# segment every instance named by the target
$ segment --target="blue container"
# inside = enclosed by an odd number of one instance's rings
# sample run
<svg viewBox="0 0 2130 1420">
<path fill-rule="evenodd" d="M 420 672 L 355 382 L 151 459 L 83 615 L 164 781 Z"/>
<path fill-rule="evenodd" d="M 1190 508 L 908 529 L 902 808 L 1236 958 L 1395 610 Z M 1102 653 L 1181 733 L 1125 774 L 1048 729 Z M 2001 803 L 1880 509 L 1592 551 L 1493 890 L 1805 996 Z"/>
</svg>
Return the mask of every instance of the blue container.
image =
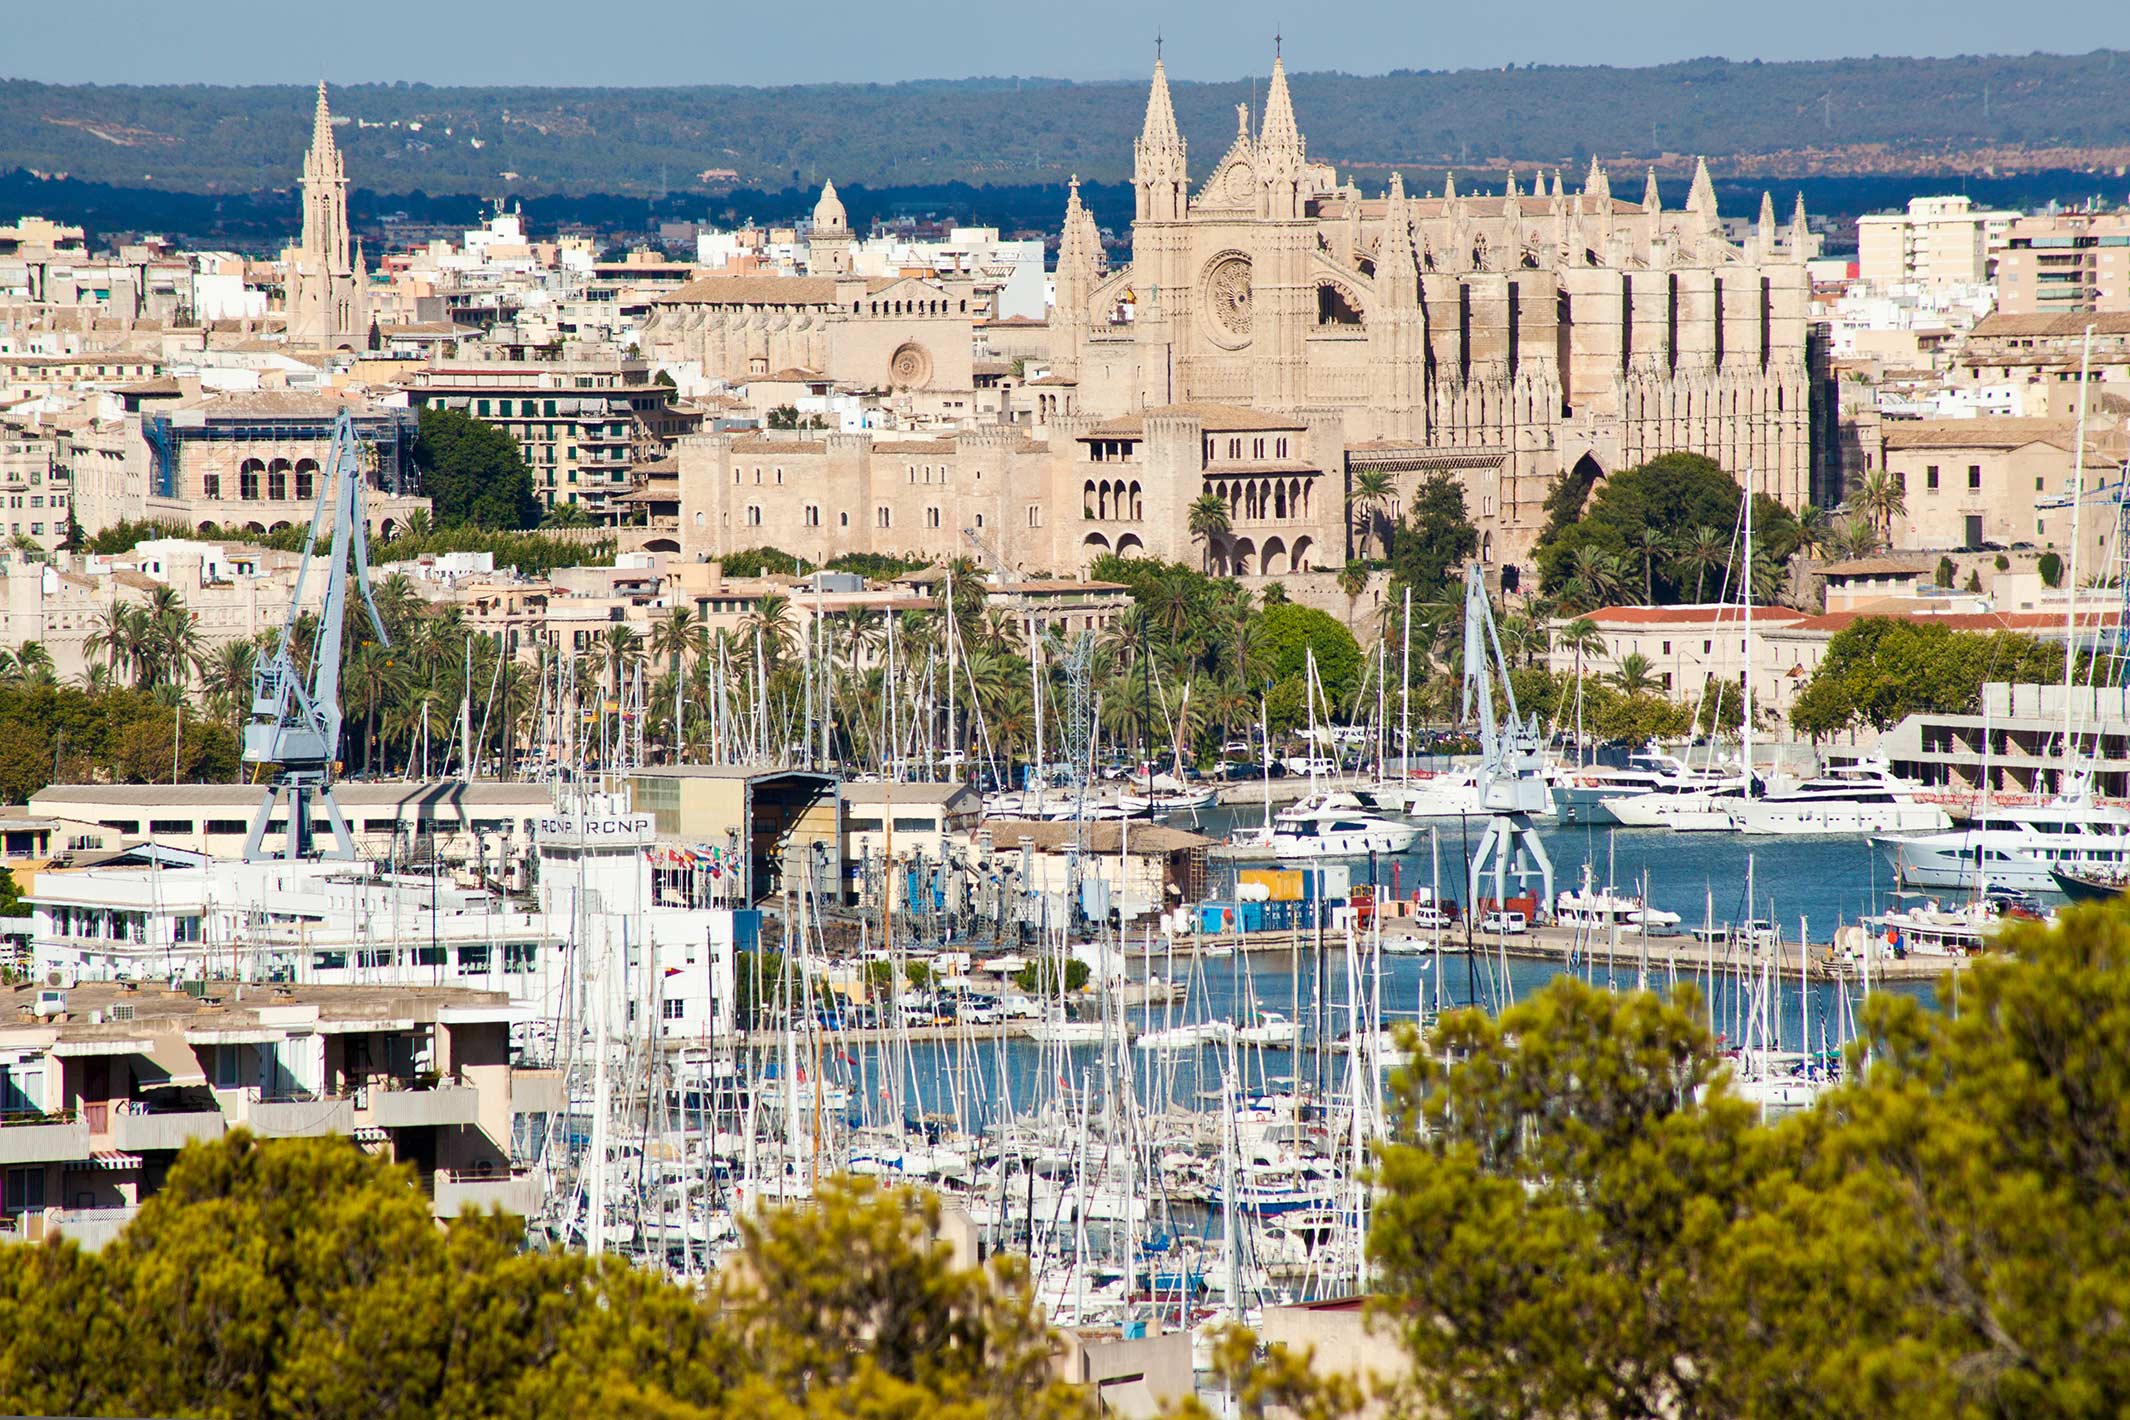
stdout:
<svg viewBox="0 0 2130 1420">
<path fill-rule="evenodd" d="M 1235 903 L 1207 902 L 1199 906 L 1199 930 L 1206 934 L 1220 934 L 1235 931 L 1237 924 L 1237 911 Z"/>
<path fill-rule="evenodd" d="M 1267 903 L 1257 901 L 1248 901 L 1239 903 L 1241 924 L 1244 931 L 1259 932 L 1265 930 L 1266 910 Z"/>
</svg>

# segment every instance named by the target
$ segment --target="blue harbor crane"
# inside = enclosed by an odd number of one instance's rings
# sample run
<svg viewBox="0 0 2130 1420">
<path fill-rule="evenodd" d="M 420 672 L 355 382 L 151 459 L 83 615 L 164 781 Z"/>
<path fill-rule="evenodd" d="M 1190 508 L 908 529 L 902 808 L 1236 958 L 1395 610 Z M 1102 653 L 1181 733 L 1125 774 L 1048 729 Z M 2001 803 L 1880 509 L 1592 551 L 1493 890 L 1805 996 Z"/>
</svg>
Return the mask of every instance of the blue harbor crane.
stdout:
<svg viewBox="0 0 2130 1420">
<path fill-rule="evenodd" d="M 319 491 L 287 617 L 275 653 L 254 668 L 251 717 L 243 736 L 243 762 L 274 771 L 246 836 L 245 860 L 355 859 L 355 842 L 331 790 L 343 720 L 339 691 L 346 602 L 351 575 L 381 646 L 391 644 L 371 593 L 363 502 L 365 487 L 359 443 L 350 414 L 343 408 L 336 422 L 326 474 Z M 321 531 L 329 527 L 331 540 L 325 559 L 325 595 L 310 648 L 308 684 L 294 656 L 299 618 Z M 287 801 L 286 843 L 277 851 L 264 845 L 274 806 L 285 794 Z M 322 849 L 312 843 L 313 808 L 323 810 L 333 841 Z"/>
</svg>

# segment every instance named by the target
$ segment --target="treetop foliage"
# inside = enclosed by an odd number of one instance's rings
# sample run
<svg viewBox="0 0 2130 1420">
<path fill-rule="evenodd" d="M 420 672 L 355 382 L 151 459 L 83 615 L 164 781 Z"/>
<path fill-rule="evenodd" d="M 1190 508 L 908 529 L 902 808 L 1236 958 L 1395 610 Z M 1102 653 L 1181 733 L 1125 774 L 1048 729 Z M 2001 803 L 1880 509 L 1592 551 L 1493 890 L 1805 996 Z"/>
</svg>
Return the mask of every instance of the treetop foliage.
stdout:
<svg viewBox="0 0 2130 1420">
<path fill-rule="evenodd" d="M 937 1235 L 937 1203 L 854 1180 L 825 1183 L 815 1207 L 771 1211 L 743 1222 L 743 1250 L 705 1297 L 626 1264 L 522 1251 L 517 1220 L 467 1216 L 440 1230 L 411 1174 L 336 1139 L 258 1141 L 241 1132 L 184 1151 L 162 1189 L 103 1254 L 82 1253 L 71 1241 L 0 1248 L 0 1403 L 15 1413 L 393 1417 L 560 1415 L 780 1419 L 840 1415 L 1063 1420 L 1088 1413 L 1082 1396 L 1050 1378 L 1051 1344 L 1015 1268 L 959 1269 Z"/>
<path fill-rule="evenodd" d="M 491 530 L 523 529 L 538 521 L 540 510 L 533 493 L 532 473 L 516 441 L 500 426 L 442 405 L 422 408 L 413 453 L 424 493 L 431 499 L 435 522 L 442 527 L 468 525 Z"/>
<path fill-rule="evenodd" d="M 1742 486 L 1714 461 L 1696 454 L 1672 453 L 1610 476 L 1574 515 L 1572 491 L 1578 480 L 1571 473 L 1555 491 L 1561 501 L 1549 500 L 1550 521 L 1536 551 L 1544 591 L 1558 594 L 1577 577 L 1580 560 L 1595 552 L 1620 564 L 1634 601 L 1641 599 L 1645 574 L 1656 603 L 1674 603 L 1710 594 L 1709 583 L 1676 556 L 1697 529 L 1707 528 L 1734 535 L 1742 501 Z M 1753 508 L 1755 548 L 1779 564 L 1797 550 L 1800 534 L 1796 517 L 1774 499 L 1757 494 Z M 1722 565 L 1715 568 L 1715 585 L 1721 585 Z"/>
<path fill-rule="evenodd" d="M 2130 1349 L 2118 1344 L 2130 1283 L 2130 909 L 2074 908 L 2058 927 L 2017 926 L 2005 938 L 2011 956 L 1987 958 L 1952 979 L 1958 1010 L 1883 990 L 1868 997 L 1849 1079 L 1808 1111 L 1769 1124 L 1730 1088 L 1730 1068 L 1690 987 L 1673 996 L 1609 993 L 1565 975 L 1494 1020 L 1472 1011 L 1448 1014 L 1396 1086 L 1401 1118 L 1382 1161 L 1383 1202 L 1370 1236 L 1383 1276 L 1382 1308 L 1414 1362 L 1419 1396 L 1438 1413 L 1621 1417 L 1785 1417 L 2118 1414 L 2130 1401 Z"/>
<path fill-rule="evenodd" d="M 357 182 L 389 172 L 402 192 L 493 192 L 499 170 L 519 174 L 520 192 L 701 194 L 715 182 L 818 184 L 824 175 L 858 184 L 1062 180 L 1075 171 L 1094 182 L 1126 179 L 1146 97 L 1143 74 L 1122 80 L 1078 83 L 1016 76 L 881 84 L 608 88 L 442 86 L 380 83 L 334 87 L 337 137 Z M 1289 78 L 1310 149 L 1346 166 L 1409 163 L 1433 170 L 1476 153 L 1566 165 L 1589 152 L 1635 155 L 1612 166 L 1615 190 L 1625 189 L 1654 144 L 1671 153 L 1782 154 L 1796 151 L 1806 116 L 1815 148 L 1874 145 L 1936 163 L 1959 151 L 2011 145 L 2121 147 L 2130 106 L 2130 68 L 2115 51 L 2081 54 L 1759 63 L 1706 58 L 1641 68 L 1551 65 L 1359 75 L 1297 69 Z M 143 148 L 155 154 L 153 187 L 193 192 L 244 192 L 293 180 L 310 132 L 313 93 L 307 85 L 57 85 L 15 79 L 0 84 L 0 148 L 22 167 L 139 187 Z M 1232 133 L 1234 104 L 1257 101 L 1251 78 L 1170 82 L 1180 128 L 1195 152 L 1219 153 Z M 1683 201 L 1684 174 L 1665 205 Z M 1648 115 L 1664 115 L 1654 140 Z"/>
<path fill-rule="evenodd" d="M 2063 649 L 2013 632 L 1976 633 L 1904 618 L 1865 617 L 1834 635 L 1808 683 L 1791 707 L 1790 719 L 1795 729 L 1815 739 L 1866 725 L 1883 731 L 1913 713 L 1973 713 L 1979 710 L 1982 686 L 1987 682 L 2046 683 L 2061 681 Z"/>
</svg>

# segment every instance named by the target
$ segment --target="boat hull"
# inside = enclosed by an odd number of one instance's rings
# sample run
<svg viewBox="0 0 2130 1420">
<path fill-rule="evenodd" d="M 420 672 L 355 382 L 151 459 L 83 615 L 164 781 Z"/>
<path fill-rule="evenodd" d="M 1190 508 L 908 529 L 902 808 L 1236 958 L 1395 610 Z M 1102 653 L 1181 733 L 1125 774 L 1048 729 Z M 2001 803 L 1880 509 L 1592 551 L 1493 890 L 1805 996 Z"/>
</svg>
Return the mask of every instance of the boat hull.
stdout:
<svg viewBox="0 0 2130 1420">
<path fill-rule="evenodd" d="M 1812 803 L 1787 803 L 1780 801 L 1758 800 L 1731 810 L 1735 828 L 1743 834 L 1761 836 L 1820 836 L 1940 832 L 1951 828 L 1951 817 L 1938 805 L 1919 803 L 1846 803 L 1834 800 Z"/>
</svg>

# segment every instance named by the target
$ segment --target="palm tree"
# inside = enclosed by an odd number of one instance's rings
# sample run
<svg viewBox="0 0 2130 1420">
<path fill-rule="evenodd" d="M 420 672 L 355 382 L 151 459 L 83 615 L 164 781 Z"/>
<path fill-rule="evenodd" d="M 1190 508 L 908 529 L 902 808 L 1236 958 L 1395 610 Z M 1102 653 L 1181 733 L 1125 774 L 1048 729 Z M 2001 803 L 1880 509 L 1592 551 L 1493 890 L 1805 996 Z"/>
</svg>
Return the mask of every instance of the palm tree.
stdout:
<svg viewBox="0 0 2130 1420">
<path fill-rule="evenodd" d="M 1381 511 L 1396 500 L 1395 480 L 1389 472 L 1371 468 L 1353 476 L 1348 493 L 1349 508 L 1358 511 L 1359 516 L 1348 518 L 1359 534 L 1359 552 L 1365 557 L 1370 540 L 1375 538 Z M 1386 544 L 1388 539 L 1377 539 Z"/>
<path fill-rule="evenodd" d="M 1210 573 L 1211 552 L 1216 541 L 1225 538 L 1231 530 L 1232 525 L 1227 502 L 1215 493 L 1207 492 L 1199 495 L 1189 506 L 1187 525 L 1190 536 L 1202 544 L 1202 570 Z"/>
<path fill-rule="evenodd" d="M 137 638 L 135 633 L 136 607 L 121 601 L 115 596 L 109 606 L 100 610 L 84 643 L 84 650 L 91 657 L 103 655 L 110 678 L 116 679 L 122 661 L 129 663 Z"/>
<path fill-rule="evenodd" d="M 1346 619 L 1350 627 L 1354 617 L 1357 598 L 1366 588 L 1369 576 L 1367 565 L 1358 559 L 1349 559 L 1337 575 L 1337 584 L 1348 601 L 1348 615 Z"/>
<path fill-rule="evenodd" d="M 1584 674 L 1583 665 L 1586 654 L 1594 655 L 1603 651 L 1606 646 L 1603 634 L 1595 624 L 1586 617 L 1577 617 L 1559 628 L 1555 633 L 1555 644 L 1559 649 L 1571 652 L 1574 657 L 1574 675 L 1579 682 Z"/>
<path fill-rule="evenodd" d="M 624 690 L 626 672 L 641 659 L 643 652 L 641 639 L 634 630 L 625 624 L 616 623 L 607 627 L 599 639 L 602 657 L 612 678 L 612 691 L 618 699 Z"/>
<path fill-rule="evenodd" d="M 1890 470 L 1879 468 L 1871 471 L 1851 499 L 1857 510 L 1876 525 L 1883 541 L 1891 545 L 1891 525 L 1895 519 L 1906 516 L 1905 492 L 1900 479 Z"/>
<path fill-rule="evenodd" d="M 1650 524 L 1642 524 L 1630 534 L 1630 549 L 1641 561 L 1644 580 L 1644 605 L 1654 603 L 1653 574 L 1657 561 L 1669 555 L 1672 545 L 1671 541 L 1662 529 Z"/>
<path fill-rule="evenodd" d="M 1829 546 L 1839 557 L 1852 558 L 1868 556 L 1877 551 L 1881 545 L 1879 533 L 1865 517 L 1853 516 L 1843 519 L 1834 529 Z"/>
<path fill-rule="evenodd" d="M 202 658 L 199 669 L 203 692 L 211 703 L 225 718 L 237 720 L 248 706 L 256 651 L 252 643 L 235 639 L 215 647 Z"/>
<path fill-rule="evenodd" d="M 1830 545 L 1834 532 L 1833 521 L 1826 510 L 1808 503 L 1798 514 L 1798 551 L 1810 557 L 1816 557 Z"/>
<path fill-rule="evenodd" d="M 1586 608 L 1593 608 L 1616 599 L 1623 584 L 1623 577 L 1619 558 L 1594 545 L 1586 543 L 1576 549 L 1570 564 L 1569 588 L 1564 589 L 1564 597 Z"/>
<path fill-rule="evenodd" d="M 1729 551 L 1729 540 L 1721 531 L 1703 523 L 1686 532 L 1677 548 L 1677 559 L 1682 568 L 1690 568 L 1694 571 L 1696 591 L 1694 600 L 1698 603 L 1704 599 L 1706 573 L 1712 568 L 1722 563 Z"/>
<path fill-rule="evenodd" d="M 695 651 L 698 640 L 697 633 L 701 625 L 693 609 L 685 604 L 677 604 L 666 615 L 653 624 L 650 640 L 651 655 L 667 657 L 671 673 L 678 676 L 685 656 Z"/>
<path fill-rule="evenodd" d="M 1619 660 L 1616 670 L 1608 679 L 1620 691 L 1629 695 L 1640 694 L 1650 689 L 1657 683 L 1651 663 L 1642 652 L 1630 652 Z"/>
</svg>

